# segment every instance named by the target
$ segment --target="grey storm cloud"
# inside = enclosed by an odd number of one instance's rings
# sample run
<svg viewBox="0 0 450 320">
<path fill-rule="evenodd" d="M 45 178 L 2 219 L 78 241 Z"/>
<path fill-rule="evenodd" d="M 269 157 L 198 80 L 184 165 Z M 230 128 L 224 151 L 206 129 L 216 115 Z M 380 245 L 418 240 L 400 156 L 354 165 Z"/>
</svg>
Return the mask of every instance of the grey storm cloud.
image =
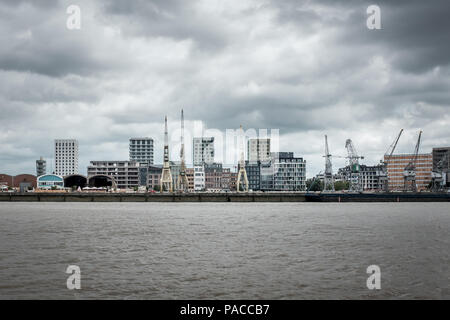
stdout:
<svg viewBox="0 0 450 320">
<path fill-rule="evenodd" d="M 77 138 L 80 142 L 80 168 L 83 173 L 89 160 L 127 159 L 127 140 L 133 136 L 153 136 L 156 141 L 156 161 L 161 162 L 162 122 L 165 113 L 169 116 L 171 130 L 178 128 L 179 110 L 184 107 L 187 126 L 200 119 L 207 128 L 255 128 L 280 129 L 282 149 L 296 152 L 308 161 L 308 177 L 322 170 L 323 135 L 328 134 L 331 148 L 335 154 L 343 154 L 345 139 L 353 138 L 359 152 L 364 153 L 369 164 L 379 160 L 401 127 L 406 130 L 399 147 L 400 152 L 412 152 L 418 130 L 424 130 L 422 151 L 429 152 L 433 146 L 450 144 L 450 40 L 450 4 L 447 0 L 429 2 L 416 0 L 378 1 L 335 0 L 299 1 L 290 0 L 200 1 L 164 0 L 152 1 L 78 0 L 16 1 L 4 0 L 0 2 L 0 172 L 10 173 L 34 172 L 34 161 L 41 156 L 52 159 L 52 143 L 54 138 Z M 381 10 L 382 30 L 367 30 L 367 6 L 377 4 Z M 81 7 L 81 30 L 68 30 L 66 9 L 71 3 Z M 175 161 L 178 151 L 171 149 Z"/>
</svg>

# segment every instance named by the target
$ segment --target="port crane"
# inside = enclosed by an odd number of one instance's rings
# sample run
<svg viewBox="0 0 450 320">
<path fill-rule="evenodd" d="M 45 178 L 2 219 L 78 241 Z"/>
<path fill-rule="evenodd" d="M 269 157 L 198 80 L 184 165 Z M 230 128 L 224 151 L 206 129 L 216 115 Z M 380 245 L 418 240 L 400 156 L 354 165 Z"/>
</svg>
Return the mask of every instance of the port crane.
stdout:
<svg viewBox="0 0 450 320">
<path fill-rule="evenodd" d="M 325 162 L 324 180 L 323 189 L 324 191 L 328 190 L 335 191 L 334 182 L 333 172 L 332 167 L 332 163 L 331 159 L 332 155 L 329 153 L 329 149 L 328 144 L 327 135 L 325 135 L 325 156 L 324 154 Z"/>
<path fill-rule="evenodd" d="M 242 182 L 243 191 L 248 192 L 249 190 L 249 184 L 245 167 L 244 152 L 245 137 L 242 125 L 240 127 L 238 139 L 240 155 L 239 168 L 236 185 L 237 189 L 237 193 L 238 192 L 242 191 L 240 190 L 241 182 Z M 242 181 L 241 179 L 242 176 Z"/>
<path fill-rule="evenodd" d="M 188 181 L 186 173 L 185 157 L 184 150 L 184 113 L 182 108 L 181 113 L 181 131 L 180 142 L 181 140 L 180 158 L 181 162 L 179 175 L 177 181 L 177 190 L 183 192 L 187 192 L 188 190 Z"/>
<path fill-rule="evenodd" d="M 380 175 L 380 180 L 381 180 L 383 184 L 383 188 L 385 192 L 389 192 L 388 175 L 388 165 L 391 158 L 395 150 L 399 140 L 404 130 L 405 129 L 401 129 L 395 140 L 392 143 L 384 155 L 384 160 L 381 161 L 383 165 L 383 170 Z"/>
<path fill-rule="evenodd" d="M 160 182 L 160 192 L 166 191 L 171 192 L 173 192 L 173 186 L 171 170 L 170 171 L 169 154 L 168 134 L 167 115 L 165 118 L 164 149 L 164 159 L 162 172 Z"/>
<path fill-rule="evenodd" d="M 411 160 L 408 164 L 404 169 L 403 176 L 404 174 L 404 191 L 411 191 L 415 192 L 417 191 L 416 180 L 416 165 L 420 146 L 422 131 L 420 131 L 418 137 L 418 138 L 413 155 Z"/>
<path fill-rule="evenodd" d="M 361 192 L 363 191 L 362 180 L 361 176 L 360 169 L 359 159 L 364 159 L 364 157 L 358 155 L 351 139 L 347 139 L 345 146 L 347 150 L 348 155 L 347 157 L 349 161 L 350 177 L 350 191 L 354 191 Z"/>
</svg>

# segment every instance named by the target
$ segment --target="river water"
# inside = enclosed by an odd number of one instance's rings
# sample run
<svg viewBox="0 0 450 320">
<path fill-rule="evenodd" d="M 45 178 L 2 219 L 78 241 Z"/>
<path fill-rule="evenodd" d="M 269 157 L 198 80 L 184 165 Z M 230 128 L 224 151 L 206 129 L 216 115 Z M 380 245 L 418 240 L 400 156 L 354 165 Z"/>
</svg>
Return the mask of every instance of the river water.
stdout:
<svg viewBox="0 0 450 320">
<path fill-rule="evenodd" d="M 358 299 L 450 299 L 450 205 L 445 203 L 162 203 L 0 203 L 0 299 Z M 378 265 L 381 271 L 381 290 L 369 290 L 366 285 L 367 269 L 371 265 Z M 70 265 L 80 266 L 81 274 L 81 290 L 68 290 L 66 268 Z"/>
</svg>

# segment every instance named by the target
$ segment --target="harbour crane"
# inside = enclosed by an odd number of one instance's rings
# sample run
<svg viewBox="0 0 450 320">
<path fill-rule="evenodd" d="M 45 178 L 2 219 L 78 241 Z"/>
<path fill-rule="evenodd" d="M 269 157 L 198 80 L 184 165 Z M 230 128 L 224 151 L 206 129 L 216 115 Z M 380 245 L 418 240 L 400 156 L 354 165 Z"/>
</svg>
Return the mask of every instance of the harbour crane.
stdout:
<svg viewBox="0 0 450 320">
<path fill-rule="evenodd" d="M 171 170 L 170 171 L 169 154 L 168 133 L 167 116 L 165 116 L 165 121 L 164 142 L 164 152 L 163 165 L 161 177 L 160 182 L 160 192 L 167 191 L 169 192 L 173 192 L 173 186 Z"/>
<path fill-rule="evenodd" d="M 347 150 L 348 155 L 347 157 L 349 161 L 350 177 L 350 191 L 355 191 L 359 192 L 363 191 L 362 181 L 361 177 L 359 159 L 364 159 L 364 157 L 358 155 L 351 139 L 347 139 L 345 146 Z"/>
<path fill-rule="evenodd" d="M 185 157 L 184 150 L 184 113 L 182 108 L 181 113 L 181 131 L 180 142 L 181 140 L 180 159 L 181 161 L 179 175 L 177 181 L 177 190 L 183 192 L 187 192 L 188 190 L 188 181 L 186 173 Z"/>
<path fill-rule="evenodd" d="M 403 176 L 404 174 L 404 191 L 408 191 L 409 190 L 415 192 L 417 191 L 416 180 L 416 165 L 420 146 L 422 131 L 420 131 L 418 137 L 418 138 L 412 158 L 408 164 L 404 169 Z"/>
<path fill-rule="evenodd" d="M 384 160 L 382 160 L 383 168 L 383 170 L 380 176 L 380 180 L 381 180 L 383 184 L 383 188 L 385 192 L 389 192 L 388 175 L 388 168 L 389 162 L 395 150 L 399 140 L 402 134 L 404 129 L 401 129 L 395 140 L 392 143 L 384 155 Z"/>
<path fill-rule="evenodd" d="M 332 155 L 329 153 L 329 149 L 328 144 L 327 135 L 325 135 L 325 156 L 324 154 L 325 159 L 325 163 L 324 180 L 323 189 L 324 191 L 328 190 L 335 191 L 334 182 L 333 172 L 332 167 L 332 163 L 331 159 Z"/>
</svg>

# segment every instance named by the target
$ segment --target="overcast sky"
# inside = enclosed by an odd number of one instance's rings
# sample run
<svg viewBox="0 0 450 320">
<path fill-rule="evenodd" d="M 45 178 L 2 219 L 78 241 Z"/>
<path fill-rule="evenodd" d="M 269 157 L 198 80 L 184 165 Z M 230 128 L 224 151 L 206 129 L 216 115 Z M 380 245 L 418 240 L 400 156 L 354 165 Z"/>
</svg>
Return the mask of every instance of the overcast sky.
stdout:
<svg viewBox="0 0 450 320">
<path fill-rule="evenodd" d="M 204 0 L 112 1 L 0 0 L 0 174 L 35 173 L 35 160 L 42 156 L 52 165 L 54 138 L 77 138 L 80 144 L 80 172 L 85 173 L 89 160 L 127 160 L 129 137 L 149 136 L 156 140 L 155 163 L 162 163 L 164 114 L 168 115 L 171 133 L 179 127 L 179 109 L 184 108 L 187 128 L 195 121 L 203 121 L 204 128 L 235 129 L 241 124 L 246 128 L 280 129 L 280 151 L 292 151 L 307 160 L 307 175 L 311 176 L 323 170 L 324 134 L 328 135 L 332 155 L 346 155 L 345 140 L 351 138 L 366 164 L 377 164 L 401 128 L 406 129 L 398 147 L 398 152 L 413 152 L 419 129 L 424 131 L 421 152 L 431 152 L 432 146 L 450 146 L 450 2 L 446 0 L 353 1 L 349 0 L 290 1 Z M 369 30 L 366 25 L 367 7 L 376 3 L 381 9 L 381 30 Z M 72 4 L 81 7 L 81 30 L 68 30 L 66 8 Z M 171 150 L 171 160 L 178 160 L 179 152 L 175 146 Z M 334 169 L 344 165 L 345 159 L 335 158 Z M 188 148 L 187 161 L 191 162 L 191 152 Z"/>
</svg>

